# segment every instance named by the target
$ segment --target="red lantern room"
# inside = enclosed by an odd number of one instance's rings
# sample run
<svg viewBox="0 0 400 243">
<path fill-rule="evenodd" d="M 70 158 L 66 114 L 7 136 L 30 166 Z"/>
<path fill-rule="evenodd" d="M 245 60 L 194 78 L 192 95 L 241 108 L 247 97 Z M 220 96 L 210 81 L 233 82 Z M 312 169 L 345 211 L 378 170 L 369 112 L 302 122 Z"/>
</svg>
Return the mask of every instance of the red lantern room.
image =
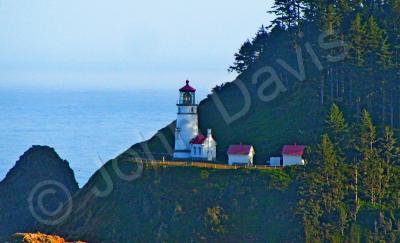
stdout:
<svg viewBox="0 0 400 243">
<path fill-rule="evenodd" d="M 195 95 L 196 89 L 195 89 L 189 85 L 189 80 L 187 80 L 186 83 L 186 85 L 179 90 L 180 92 L 180 96 L 178 105 L 183 105 L 183 106 L 187 105 L 192 106 L 190 105 L 195 105 Z"/>
</svg>

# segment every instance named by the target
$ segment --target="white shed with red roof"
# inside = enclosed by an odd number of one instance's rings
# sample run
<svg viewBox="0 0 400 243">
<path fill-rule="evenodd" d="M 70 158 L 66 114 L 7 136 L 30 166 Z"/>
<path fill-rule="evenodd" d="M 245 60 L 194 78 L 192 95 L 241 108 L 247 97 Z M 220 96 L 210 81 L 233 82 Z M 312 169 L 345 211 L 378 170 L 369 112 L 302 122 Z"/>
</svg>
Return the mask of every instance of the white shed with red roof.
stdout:
<svg viewBox="0 0 400 243">
<path fill-rule="evenodd" d="M 282 156 L 283 166 L 302 165 L 306 164 L 303 158 L 303 157 L 305 150 L 305 146 L 299 145 L 285 145 L 283 149 L 282 150 Z"/>
<path fill-rule="evenodd" d="M 255 153 L 255 151 L 252 145 L 243 145 L 239 144 L 241 145 L 231 145 L 228 150 L 227 155 L 228 153 L 228 161 L 229 165 L 253 165 L 253 160 Z"/>
</svg>

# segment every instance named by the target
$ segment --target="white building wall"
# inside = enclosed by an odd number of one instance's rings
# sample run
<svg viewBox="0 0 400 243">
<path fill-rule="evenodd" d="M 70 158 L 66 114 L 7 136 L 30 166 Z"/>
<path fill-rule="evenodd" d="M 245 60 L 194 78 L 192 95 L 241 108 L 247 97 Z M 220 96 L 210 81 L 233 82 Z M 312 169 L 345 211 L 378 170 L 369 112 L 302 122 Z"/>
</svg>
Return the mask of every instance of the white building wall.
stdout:
<svg viewBox="0 0 400 243">
<path fill-rule="evenodd" d="M 211 137 L 207 137 L 206 141 L 205 139 L 204 148 L 205 146 L 203 157 L 204 158 L 209 161 L 216 160 L 216 144 L 215 140 Z"/>
<path fill-rule="evenodd" d="M 303 165 L 305 164 L 303 158 L 301 156 L 297 156 L 283 155 L 283 166 L 301 165 Z"/>
<path fill-rule="evenodd" d="M 233 155 L 229 154 L 228 157 L 228 164 L 230 165 L 237 164 L 248 165 L 252 165 L 253 163 L 253 156 L 249 155 Z"/>
<path fill-rule="evenodd" d="M 270 166 L 281 166 L 281 157 L 271 157 L 270 160 Z"/>
<path fill-rule="evenodd" d="M 198 135 L 198 123 L 197 106 L 178 106 L 178 114 L 176 123 L 175 142 L 175 147 L 174 158 L 179 159 L 187 159 L 191 157 L 191 151 L 190 153 L 191 148 L 190 143 L 191 140 Z"/>
<path fill-rule="evenodd" d="M 195 144 L 191 145 L 191 157 L 194 159 L 198 159 L 206 161 L 212 161 L 216 159 L 216 143 L 214 139 L 208 137 L 204 142 L 203 144 Z"/>
</svg>

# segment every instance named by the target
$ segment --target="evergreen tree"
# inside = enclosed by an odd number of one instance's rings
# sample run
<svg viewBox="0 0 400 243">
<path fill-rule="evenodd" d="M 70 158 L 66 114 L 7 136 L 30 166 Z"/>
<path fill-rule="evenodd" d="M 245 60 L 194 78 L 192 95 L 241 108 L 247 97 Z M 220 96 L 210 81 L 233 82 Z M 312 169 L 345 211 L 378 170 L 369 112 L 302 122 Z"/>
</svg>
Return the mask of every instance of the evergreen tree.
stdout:
<svg viewBox="0 0 400 243">
<path fill-rule="evenodd" d="M 372 120 L 371 116 L 368 111 L 364 110 L 362 114 L 361 125 L 360 123 L 359 132 L 359 139 L 358 148 L 359 152 L 364 153 L 364 154 L 368 152 L 373 150 L 377 139 L 377 133 L 376 128 L 373 123 Z"/>
<path fill-rule="evenodd" d="M 397 145 L 397 141 L 395 137 L 393 129 L 390 127 L 385 127 L 385 132 L 384 130 L 383 138 L 381 144 L 381 148 L 382 156 L 385 160 L 385 161 L 388 166 L 394 164 L 394 160 L 398 154 L 399 153 Z"/>
<path fill-rule="evenodd" d="M 348 126 L 346 122 L 343 114 L 339 107 L 335 104 L 333 104 L 329 114 L 326 120 L 326 122 L 328 126 L 329 131 L 328 132 L 330 136 L 338 147 L 342 146 L 348 131 Z"/>
<path fill-rule="evenodd" d="M 299 208 L 302 215 L 305 228 L 305 233 L 310 242 L 318 241 L 318 239 L 329 239 L 338 233 L 344 232 L 343 228 L 346 223 L 346 212 L 343 212 L 342 203 L 344 196 L 344 178 L 342 174 L 343 159 L 339 154 L 329 136 L 326 134 L 322 136 L 321 144 L 317 147 L 316 157 L 312 159 L 307 167 L 308 169 L 305 175 L 305 180 L 304 185 L 300 191 L 303 199 L 299 203 Z"/>
<path fill-rule="evenodd" d="M 365 61 L 365 39 L 366 31 L 360 14 L 357 14 L 354 20 L 351 24 L 349 36 L 347 41 L 349 44 L 349 50 L 348 55 L 350 63 L 350 69 L 352 70 L 361 71 L 364 65 Z M 363 89 L 355 89 L 353 86 L 360 87 L 361 81 L 354 78 L 350 74 L 349 80 L 349 96 L 350 104 L 352 104 L 355 96 L 358 101 L 363 93 Z M 349 70 L 349 74 L 354 73 Z"/>
<path fill-rule="evenodd" d="M 248 68 L 255 60 L 255 51 L 253 47 L 253 45 L 248 39 L 242 46 L 239 50 L 239 52 L 235 54 L 235 61 L 233 65 L 228 70 L 232 72 L 235 71 L 240 74 L 241 73 L 248 69 Z"/>
<path fill-rule="evenodd" d="M 267 12 L 276 15 L 277 17 L 272 21 L 272 25 L 277 25 L 282 27 L 286 29 L 290 29 L 300 23 L 303 8 L 302 1 L 300 0 L 275 0 L 274 4 L 271 11 Z"/>
<path fill-rule="evenodd" d="M 366 27 L 367 31 L 366 40 L 366 49 L 367 59 L 368 69 L 373 70 L 375 64 L 379 64 L 379 50 L 380 52 L 381 45 L 384 41 L 383 40 L 383 32 L 380 28 L 376 20 L 372 15 L 367 21 Z"/>
<path fill-rule="evenodd" d="M 378 51 L 378 59 L 377 63 L 379 68 L 376 70 L 380 70 L 379 75 L 379 77 L 381 81 L 380 85 L 381 97 L 382 102 L 381 104 L 382 110 L 381 117 L 383 124 L 384 125 L 385 125 L 386 119 L 386 112 L 387 102 L 388 100 L 387 95 L 388 93 L 392 94 L 392 89 L 395 85 L 389 82 L 388 72 L 389 70 L 392 66 L 392 53 L 391 53 L 387 38 L 382 38 L 381 40 L 380 47 Z M 391 99 L 391 107 L 393 106 L 393 102 Z M 391 110 L 392 110 L 393 113 L 393 107 Z"/>
<path fill-rule="evenodd" d="M 339 156 L 335 146 L 327 134 L 324 134 L 322 138 L 321 144 L 319 145 L 317 162 L 319 166 L 319 171 L 324 177 L 324 187 L 325 189 L 322 194 L 324 203 L 324 211 L 329 212 L 338 209 L 343 197 L 343 177 L 341 173 L 343 158 Z"/>
<path fill-rule="evenodd" d="M 257 35 L 253 38 L 252 45 L 254 49 L 254 57 L 258 59 L 267 48 L 267 42 L 269 34 L 268 33 L 266 28 L 262 25 L 256 34 Z"/>
<path fill-rule="evenodd" d="M 362 18 L 360 14 L 357 14 L 354 20 L 351 25 L 349 38 L 348 41 L 350 44 L 349 56 L 354 64 L 358 67 L 362 67 L 364 63 L 365 59 L 365 38 L 366 32 L 365 27 L 362 22 Z"/>
<path fill-rule="evenodd" d="M 365 109 L 363 113 L 359 131 L 360 131 L 359 138 L 360 136 L 359 144 L 358 148 L 361 153 L 361 160 L 360 165 L 361 169 L 360 178 L 362 183 L 363 193 L 368 200 L 374 205 L 380 200 L 383 195 L 382 180 L 384 177 L 383 161 L 379 155 L 378 150 L 375 145 L 377 141 L 377 135 L 376 128 L 373 123 L 370 115 Z"/>
<path fill-rule="evenodd" d="M 394 165 L 395 160 L 400 151 L 399 150 L 397 146 L 397 141 L 395 137 L 393 129 L 390 127 L 385 127 L 385 129 L 382 140 L 381 139 L 380 150 L 380 154 L 383 159 L 384 159 L 385 163 L 384 169 L 385 173 L 385 177 L 383 181 L 383 185 L 384 189 L 388 189 L 390 181 L 392 178 L 392 169 L 391 169 Z"/>
<path fill-rule="evenodd" d="M 384 190 L 382 181 L 384 178 L 384 172 L 383 165 L 384 161 L 382 159 L 379 155 L 377 149 L 372 149 L 371 151 L 367 150 L 363 155 L 363 159 L 361 162 L 361 179 L 363 191 L 366 200 L 369 200 L 374 206 L 380 201 L 384 194 Z"/>
<path fill-rule="evenodd" d="M 304 0 L 303 3 L 305 7 L 304 13 L 305 11 L 305 17 L 307 20 L 314 21 L 319 25 L 317 26 L 322 26 L 323 24 L 323 17 L 327 6 L 327 2 L 323 0 Z"/>
<path fill-rule="evenodd" d="M 336 31 L 339 30 L 341 22 L 342 19 L 340 15 L 337 11 L 335 7 L 331 4 L 327 7 L 326 13 L 324 17 L 324 29 L 328 34 L 332 34 Z"/>
</svg>

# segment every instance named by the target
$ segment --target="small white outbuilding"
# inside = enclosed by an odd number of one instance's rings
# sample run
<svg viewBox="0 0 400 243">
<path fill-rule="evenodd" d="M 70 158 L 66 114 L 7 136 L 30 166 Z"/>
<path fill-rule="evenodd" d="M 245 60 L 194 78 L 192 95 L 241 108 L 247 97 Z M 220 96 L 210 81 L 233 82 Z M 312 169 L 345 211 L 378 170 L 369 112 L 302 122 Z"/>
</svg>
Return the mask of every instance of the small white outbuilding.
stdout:
<svg viewBox="0 0 400 243">
<path fill-rule="evenodd" d="M 255 153 L 255 151 L 252 145 L 231 145 L 228 150 L 227 155 L 228 153 L 228 164 L 231 165 L 253 165 L 253 161 Z"/>
<path fill-rule="evenodd" d="M 285 145 L 282 151 L 282 160 L 283 166 L 302 165 L 306 164 L 303 158 L 303 157 L 305 150 L 305 146 L 295 145 Z"/>
<path fill-rule="evenodd" d="M 270 166 L 278 167 L 282 166 L 282 157 L 271 157 L 269 163 Z"/>
</svg>

